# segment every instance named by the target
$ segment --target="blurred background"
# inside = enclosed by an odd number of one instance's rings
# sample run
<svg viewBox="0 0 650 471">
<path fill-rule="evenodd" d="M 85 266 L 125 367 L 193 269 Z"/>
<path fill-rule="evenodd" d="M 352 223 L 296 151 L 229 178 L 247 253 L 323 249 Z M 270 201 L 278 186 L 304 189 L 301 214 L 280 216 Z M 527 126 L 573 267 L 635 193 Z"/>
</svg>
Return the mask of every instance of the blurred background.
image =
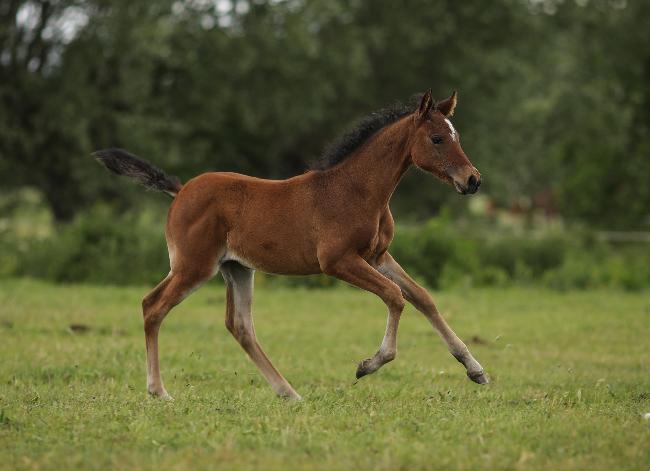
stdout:
<svg viewBox="0 0 650 471">
<path fill-rule="evenodd" d="M 122 146 L 185 180 L 205 171 L 233 171 L 266 178 L 283 178 L 305 171 L 326 145 L 359 117 L 431 87 L 438 100 L 458 89 L 460 98 L 453 123 L 463 136 L 463 148 L 484 177 L 480 194 L 463 198 L 431 176 L 411 169 L 391 203 L 398 224 L 393 253 L 416 276 L 433 288 L 536 283 L 558 289 L 608 287 L 636 290 L 650 286 L 650 33 L 650 2 L 618 0 L 503 0 L 485 1 L 423 0 L 174 0 L 40 0 L 1 0 L 0 5 L 0 277 L 30 276 L 54 281 L 121 284 L 158 282 L 169 270 L 163 230 L 169 199 L 107 174 L 89 155 L 94 149 Z M 291 278 L 261 277 L 261 282 L 323 286 L 332 282 L 323 277 Z"/>
</svg>

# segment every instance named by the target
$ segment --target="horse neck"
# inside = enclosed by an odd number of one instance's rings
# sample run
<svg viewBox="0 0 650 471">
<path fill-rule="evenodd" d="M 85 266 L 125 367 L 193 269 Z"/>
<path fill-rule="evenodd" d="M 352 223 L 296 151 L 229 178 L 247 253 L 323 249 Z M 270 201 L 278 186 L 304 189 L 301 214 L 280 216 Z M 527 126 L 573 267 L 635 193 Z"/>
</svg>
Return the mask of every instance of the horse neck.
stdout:
<svg viewBox="0 0 650 471">
<path fill-rule="evenodd" d="M 411 164 L 411 158 L 409 152 L 409 141 L 411 137 L 411 117 L 410 115 L 382 129 L 352 155 L 330 170 L 329 178 L 339 185 L 332 187 L 347 188 L 351 193 L 363 196 L 365 208 L 383 210 L 387 205 L 402 176 Z"/>
</svg>

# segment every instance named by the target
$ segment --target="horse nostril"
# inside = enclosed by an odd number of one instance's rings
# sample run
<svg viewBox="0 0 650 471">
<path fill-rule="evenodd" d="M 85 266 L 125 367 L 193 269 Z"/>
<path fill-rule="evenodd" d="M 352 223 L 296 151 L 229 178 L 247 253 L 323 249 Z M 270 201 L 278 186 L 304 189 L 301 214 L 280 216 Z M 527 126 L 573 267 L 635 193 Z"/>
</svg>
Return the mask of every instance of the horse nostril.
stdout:
<svg viewBox="0 0 650 471">
<path fill-rule="evenodd" d="M 472 174 L 469 178 L 468 183 L 468 188 L 472 189 L 478 186 L 476 177 L 473 175 Z"/>
</svg>

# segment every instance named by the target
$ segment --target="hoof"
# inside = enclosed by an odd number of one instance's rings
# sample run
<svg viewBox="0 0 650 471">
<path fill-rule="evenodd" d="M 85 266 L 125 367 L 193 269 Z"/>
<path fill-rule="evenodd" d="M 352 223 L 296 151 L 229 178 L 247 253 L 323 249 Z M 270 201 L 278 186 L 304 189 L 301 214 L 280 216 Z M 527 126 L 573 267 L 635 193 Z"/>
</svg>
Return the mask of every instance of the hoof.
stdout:
<svg viewBox="0 0 650 471">
<path fill-rule="evenodd" d="M 294 402 L 295 401 L 302 401 L 302 397 L 296 392 L 294 391 L 290 391 L 292 392 L 285 392 L 277 393 L 277 396 L 288 401 Z"/>
<path fill-rule="evenodd" d="M 471 372 L 467 372 L 467 376 L 474 382 L 478 384 L 489 384 L 489 380 L 487 375 L 485 374 L 483 370 L 478 371 L 470 373 Z"/>
<path fill-rule="evenodd" d="M 371 368 L 371 363 L 372 359 L 368 358 L 360 362 L 357 369 L 356 374 L 356 378 L 359 379 L 365 376 L 374 372 L 375 370 Z"/>
<path fill-rule="evenodd" d="M 160 399 L 166 401 L 174 401 L 174 398 L 165 391 L 164 390 L 162 391 L 148 391 L 149 395 L 154 398 Z"/>
</svg>

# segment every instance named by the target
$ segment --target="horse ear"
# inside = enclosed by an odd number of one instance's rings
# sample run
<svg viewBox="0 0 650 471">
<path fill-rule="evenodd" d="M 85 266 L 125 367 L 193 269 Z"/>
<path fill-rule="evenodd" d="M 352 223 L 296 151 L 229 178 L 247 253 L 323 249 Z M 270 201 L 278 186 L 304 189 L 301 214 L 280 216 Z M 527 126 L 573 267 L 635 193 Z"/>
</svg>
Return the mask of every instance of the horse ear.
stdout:
<svg viewBox="0 0 650 471">
<path fill-rule="evenodd" d="M 435 109 L 440 112 L 447 117 L 451 117 L 455 110 L 457 102 L 457 92 L 454 90 L 451 96 L 446 99 L 439 102 L 435 105 Z"/>
<path fill-rule="evenodd" d="M 425 119 L 428 115 L 430 111 L 434 104 L 433 100 L 432 95 L 431 89 L 428 89 L 423 95 L 419 106 L 418 113 L 418 119 Z"/>
</svg>

